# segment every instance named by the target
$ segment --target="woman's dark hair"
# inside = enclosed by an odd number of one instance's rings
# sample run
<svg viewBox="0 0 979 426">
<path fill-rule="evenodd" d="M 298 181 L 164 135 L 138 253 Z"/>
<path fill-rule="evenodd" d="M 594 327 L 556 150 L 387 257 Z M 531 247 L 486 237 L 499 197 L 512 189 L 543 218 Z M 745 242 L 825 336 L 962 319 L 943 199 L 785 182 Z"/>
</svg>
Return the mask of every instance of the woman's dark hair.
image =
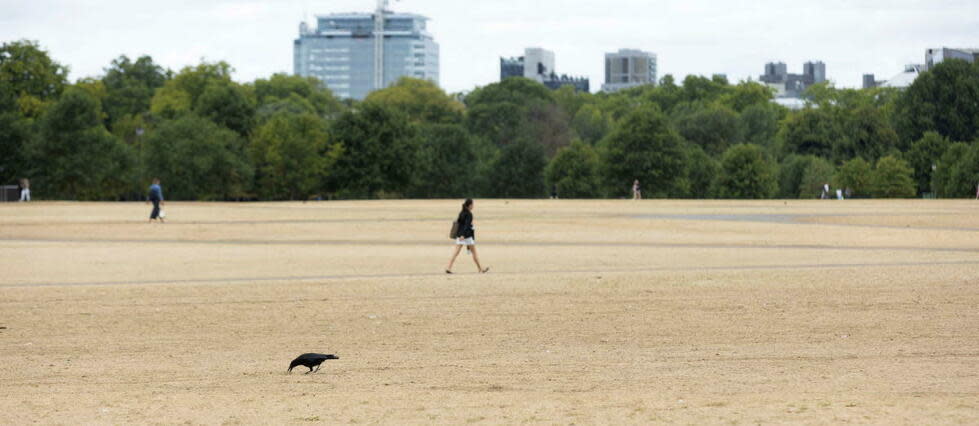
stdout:
<svg viewBox="0 0 979 426">
<path fill-rule="evenodd" d="M 467 198 L 462 205 L 462 209 L 465 210 L 472 206 L 473 202 L 474 201 L 470 198 Z"/>
</svg>

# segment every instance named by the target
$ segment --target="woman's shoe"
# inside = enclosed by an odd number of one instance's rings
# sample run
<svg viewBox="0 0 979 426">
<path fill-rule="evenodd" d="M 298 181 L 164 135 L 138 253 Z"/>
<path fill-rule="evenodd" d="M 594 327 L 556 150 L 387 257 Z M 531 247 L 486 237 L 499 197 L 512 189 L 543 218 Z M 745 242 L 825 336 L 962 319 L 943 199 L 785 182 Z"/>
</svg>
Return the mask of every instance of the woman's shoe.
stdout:
<svg viewBox="0 0 979 426">
<path fill-rule="evenodd" d="M 447 269 L 446 271 L 445 269 L 445 273 L 448 274 L 453 274 L 453 272 L 451 272 L 451 271 Z"/>
<path fill-rule="evenodd" d="M 480 271 L 480 273 L 486 273 L 488 272 L 490 268 L 488 267 Z"/>
</svg>

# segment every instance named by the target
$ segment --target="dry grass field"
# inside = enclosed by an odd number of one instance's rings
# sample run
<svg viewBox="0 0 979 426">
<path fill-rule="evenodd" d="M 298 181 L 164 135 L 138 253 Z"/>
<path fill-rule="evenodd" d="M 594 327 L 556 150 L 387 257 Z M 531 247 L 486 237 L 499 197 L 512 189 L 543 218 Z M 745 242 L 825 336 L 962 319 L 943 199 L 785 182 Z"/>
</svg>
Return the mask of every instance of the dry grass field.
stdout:
<svg viewBox="0 0 979 426">
<path fill-rule="evenodd" d="M 477 200 L 475 212 L 480 257 L 492 272 L 480 275 L 464 253 L 451 276 L 442 273 L 452 247 L 446 235 L 462 200 L 243 204 L 169 203 L 167 225 L 147 224 L 148 205 L 128 203 L 9 203 L 0 207 L 0 424 L 54 423 L 265 424 L 455 423 L 638 424 L 665 422 L 700 424 L 806 423 L 971 424 L 979 423 L 979 201 L 529 201 Z M 337 353 L 317 374 L 285 373 L 290 359 L 303 352 Z"/>
</svg>

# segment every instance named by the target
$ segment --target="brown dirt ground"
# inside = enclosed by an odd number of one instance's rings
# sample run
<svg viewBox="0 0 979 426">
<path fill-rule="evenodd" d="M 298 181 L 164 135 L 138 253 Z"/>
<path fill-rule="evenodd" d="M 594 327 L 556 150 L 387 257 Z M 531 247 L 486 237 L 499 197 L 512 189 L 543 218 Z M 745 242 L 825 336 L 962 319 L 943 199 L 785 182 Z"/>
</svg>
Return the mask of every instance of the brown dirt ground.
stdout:
<svg viewBox="0 0 979 426">
<path fill-rule="evenodd" d="M 761 201 L 476 201 L 479 254 L 492 271 L 480 276 L 464 254 L 450 277 L 441 272 L 451 249 L 446 236 L 459 200 L 245 204 L 169 203 L 167 225 L 145 224 L 146 205 L 117 203 L 31 203 L 0 206 L 0 424 L 49 423 L 281 424 L 286 423 L 711 423 L 976 423 L 979 412 L 979 205 L 974 201 Z M 316 374 L 285 373 L 289 360 L 310 350 L 340 355 Z"/>
</svg>

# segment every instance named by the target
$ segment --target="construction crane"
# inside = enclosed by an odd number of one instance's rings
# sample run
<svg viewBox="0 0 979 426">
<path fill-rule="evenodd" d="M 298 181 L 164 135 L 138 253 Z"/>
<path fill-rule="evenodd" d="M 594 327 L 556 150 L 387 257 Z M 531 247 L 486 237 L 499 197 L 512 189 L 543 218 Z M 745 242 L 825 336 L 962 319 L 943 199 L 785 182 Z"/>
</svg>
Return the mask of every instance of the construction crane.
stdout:
<svg viewBox="0 0 979 426">
<path fill-rule="evenodd" d="M 390 0 L 377 0 L 377 6 L 374 19 L 374 90 L 379 90 L 384 88 L 384 40 L 385 12 Z"/>
</svg>

